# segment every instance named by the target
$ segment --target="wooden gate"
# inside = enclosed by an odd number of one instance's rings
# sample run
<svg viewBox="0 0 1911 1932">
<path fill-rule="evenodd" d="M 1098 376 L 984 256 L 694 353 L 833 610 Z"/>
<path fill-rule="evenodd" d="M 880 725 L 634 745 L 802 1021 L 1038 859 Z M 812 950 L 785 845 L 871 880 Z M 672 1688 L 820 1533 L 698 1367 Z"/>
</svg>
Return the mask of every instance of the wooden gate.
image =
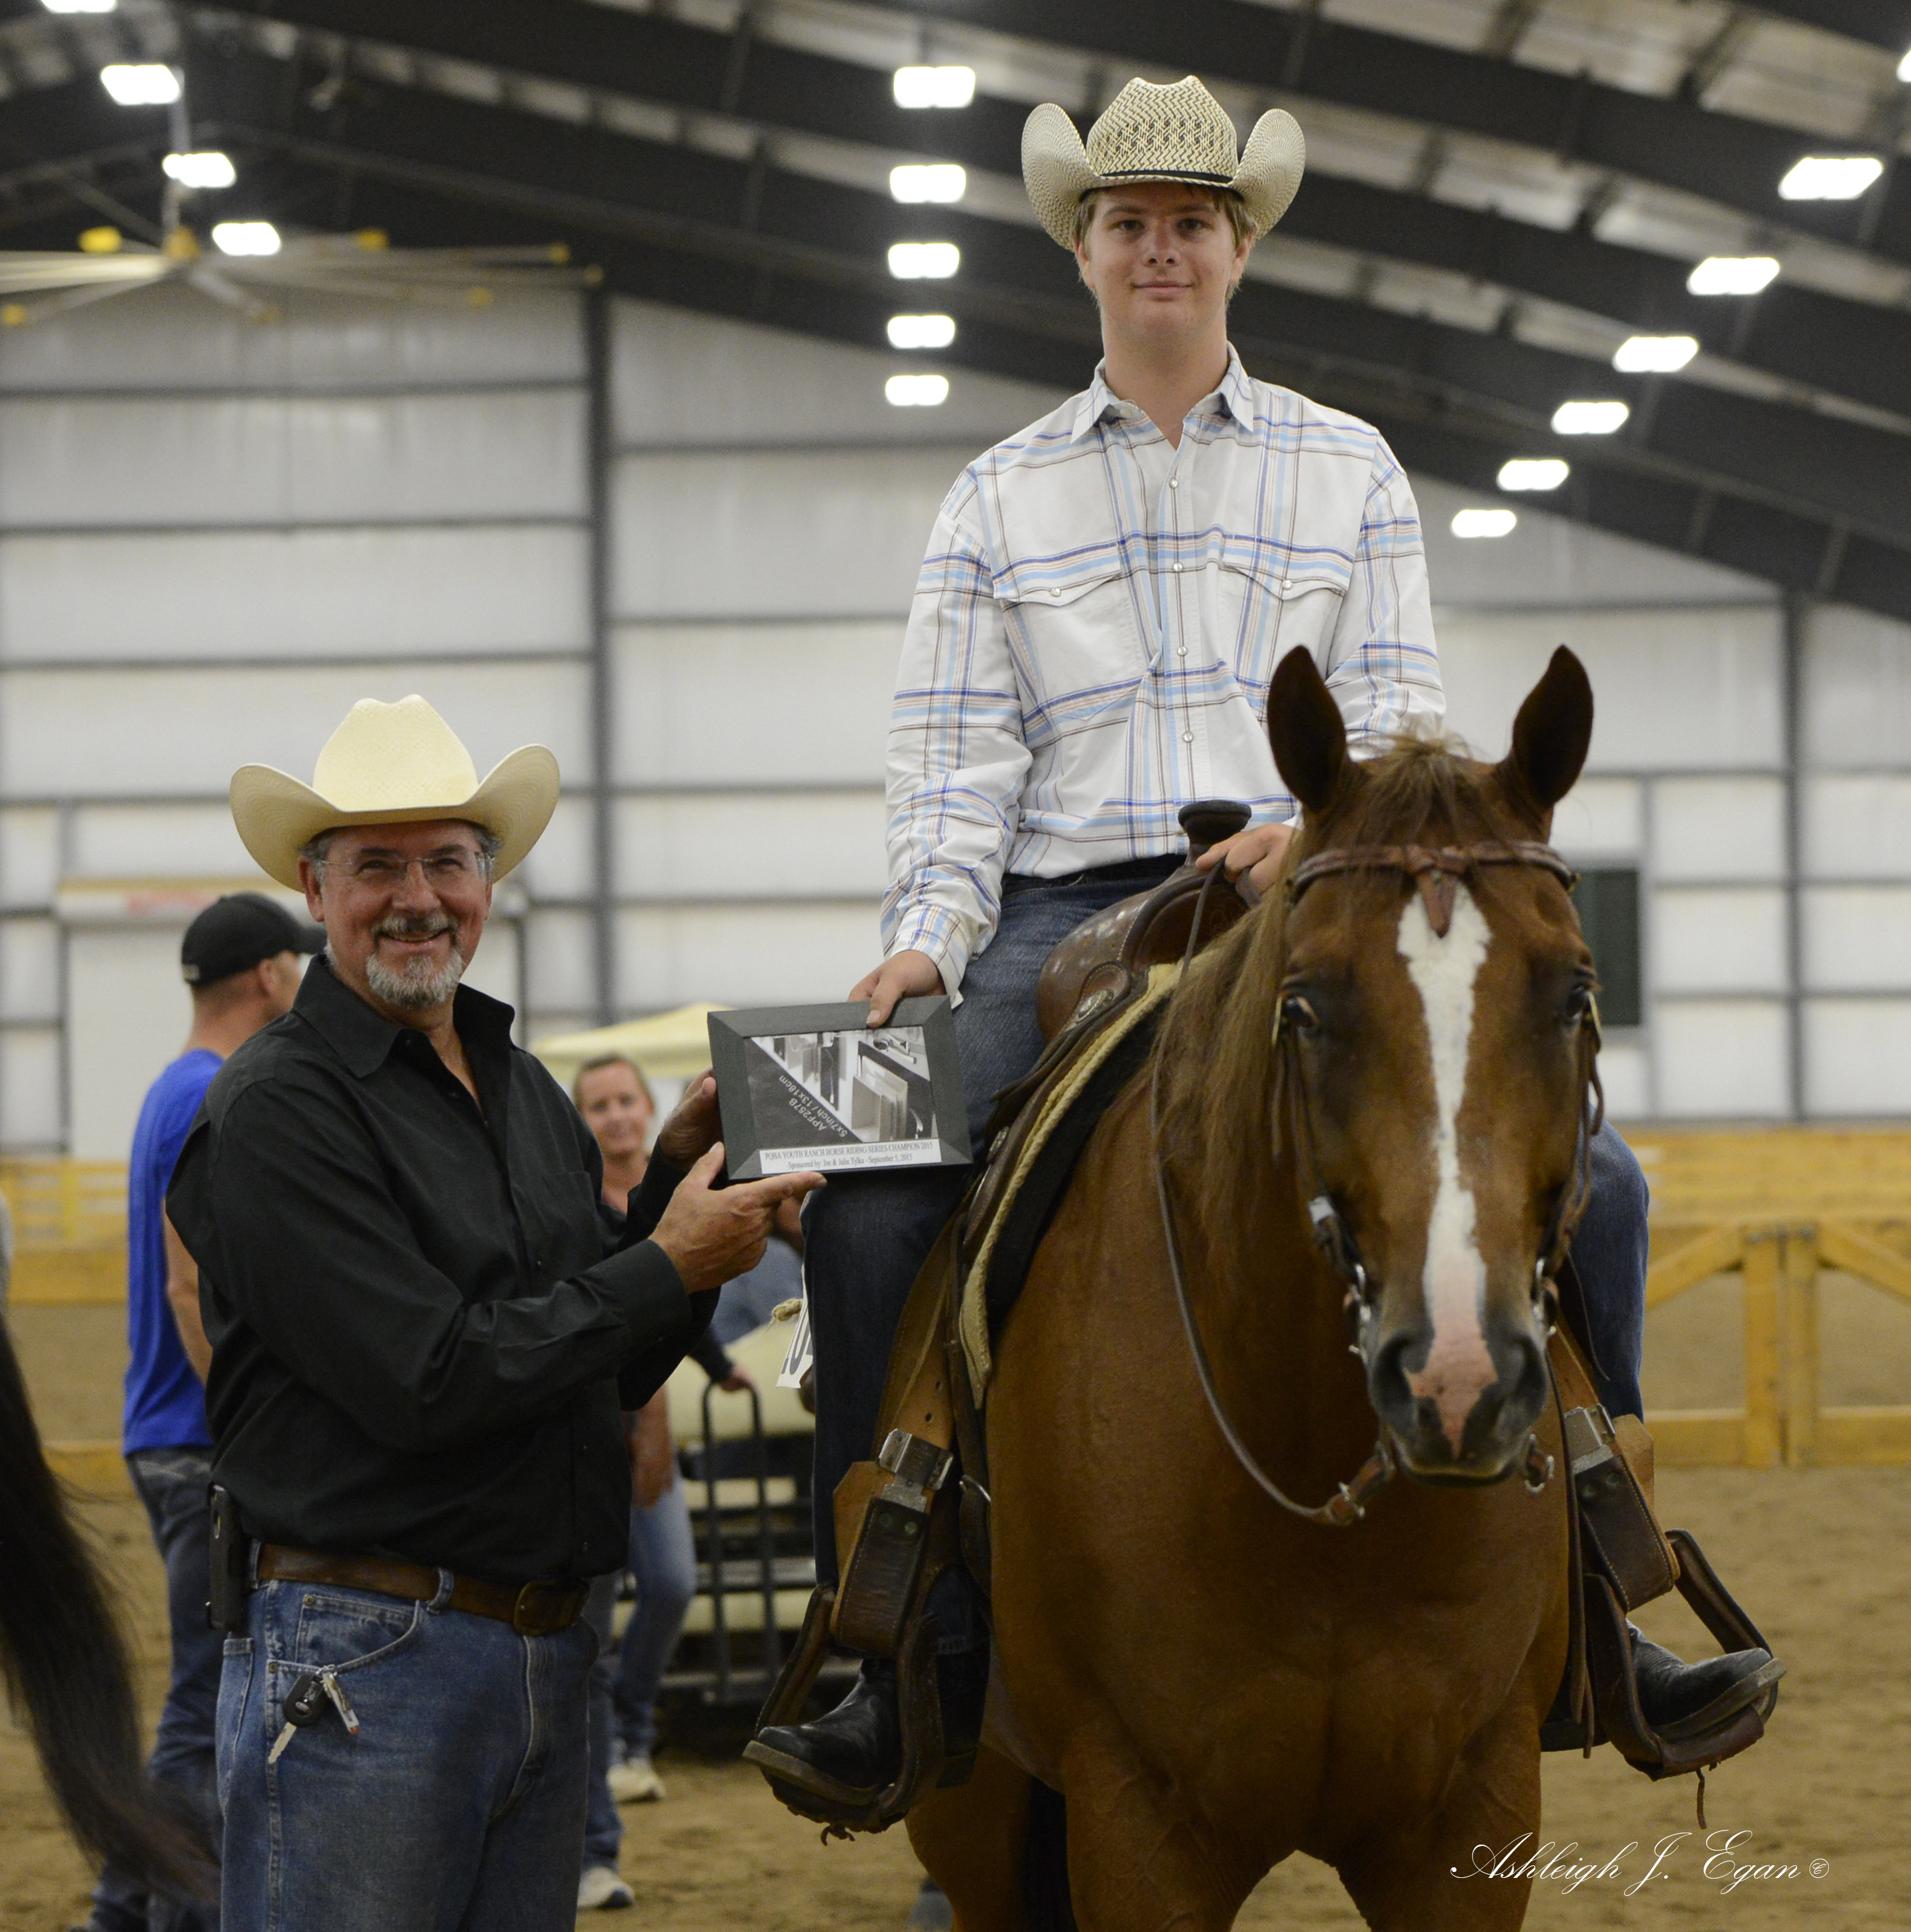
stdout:
<svg viewBox="0 0 1911 1932">
<path fill-rule="evenodd" d="M 1660 1460 L 1670 1465 L 1752 1466 L 1911 1462 L 1911 1405 L 1828 1406 L 1822 1400 L 1820 1334 L 1821 1276 L 1838 1270 L 1899 1300 L 1911 1304 L 1911 1261 L 1897 1244 L 1911 1232 L 1911 1136 L 1898 1131 L 1838 1132 L 1802 1130 L 1640 1136 L 1635 1145 L 1653 1190 L 1653 1258 L 1646 1278 L 1648 1310 L 1724 1272 L 1742 1274 L 1745 1388 L 1742 1408 L 1656 1411 L 1648 1418 Z"/>
</svg>

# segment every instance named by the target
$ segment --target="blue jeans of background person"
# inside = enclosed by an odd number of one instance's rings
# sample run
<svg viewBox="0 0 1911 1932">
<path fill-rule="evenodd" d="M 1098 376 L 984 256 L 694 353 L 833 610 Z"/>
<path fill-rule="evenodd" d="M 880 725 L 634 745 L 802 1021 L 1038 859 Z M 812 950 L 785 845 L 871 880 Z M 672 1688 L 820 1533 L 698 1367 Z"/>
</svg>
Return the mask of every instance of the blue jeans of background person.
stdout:
<svg viewBox="0 0 1911 1932">
<path fill-rule="evenodd" d="M 507 1623 L 448 1609 L 452 1576 L 442 1571 L 440 1594 L 430 1605 L 326 1585 L 268 1582 L 251 1596 L 248 1634 L 226 1640 L 217 1717 L 218 1778 L 224 1820 L 224 1932 L 570 1932 L 574 1925 L 586 1804 L 587 1683 L 598 1640 L 586 1623 L 537 1637 L 520 1636 Z M 301 1674 L 330 1664 L 361 1725 L 353 1737 L 334 1708 L 294 1736 L 274 1764 L 268 1757 L 284 1725 L 283 1701 Z"/>
<path fill-rule="evenodd" d="M 614 1573 L 594 1580 L 583 1618 L 598 1638 L 598 1650 L 590 1673 L 588 1718 L 589 1780 L 583 1851 L 583 1866 L 617 1867 L 623 1833 L 619 1809 L 608 1784 L 616 1726 L 610 1690 L 615 1673 L 616 1645 L 612 1627 L 620 1576 Z"/>
<path fill-rule="evenodd" d="M 216 1848 L 220 1838 L 214 1764 L 214 1721 L 220 1682 L 223 1636 L 208 1627 L 206 1614 L 209 1572 L 209 1450 L 190 1446 L 135 1451 L 126 1458 L 131 1480 L 144 1506 L 166 1574 L 171 1652 L 170 1681 L 148 1768 L 154 1780 L 179 1795 L 208 1844 Z M 88 1932 L 211 1932 L 218 1921 L 218 1906 L 149 1897 L 144 1886 L 109 1865 L 94 1890 Z"/>
<path fill-rule="evenodd" d="M 814 1531 L 819 1582 L 836 1580 L 832 1498 L 850 1465 L 871 1456 L 891 1345 L 915 1276 L 971 1178 L 971 1168 L 837 1174 L 806 1204 L 806 1273 L 815 1356 Z M 1035 982 L 1049 951 L 1082 922 L 1147 886 L 1125 866 L 1057 880 L 1005 878 L 1000 923 L 990 945 L 969 964 L 953 1022 L 972 1144 L 979 1156 L 994 1096 L 1029 1070 L 1043 1046 L 1035 1012 Z M 1573 1250 L 1600 1364 L 1601 1396 L 1613 1413 L 1637 1412 L 1646 1240 L 1645 1180 L 1630 1150 L 1609 1124 L 1593 1143 L 1593 1191 Z M 978 1647 L 983 1638 L 967 1581 L 951 1575 L 931 1598 L 944 1652 Z M 1166 878 L 1175 862 L 1162 861 L 1155 877 Z"/>
<path fill-rule="evenodd" d="M 628 1756 L 649 1757 L 656 1744 L 655 1702 L 697 1586 L 696 1554 L 683 1480 L 678 1477 L 649 1509 L 633 1509 L 629 1564 L 637 1583 L 637 1600 L 619 1646 L 614 1694 L 618 1726 Z"/>
</svg>

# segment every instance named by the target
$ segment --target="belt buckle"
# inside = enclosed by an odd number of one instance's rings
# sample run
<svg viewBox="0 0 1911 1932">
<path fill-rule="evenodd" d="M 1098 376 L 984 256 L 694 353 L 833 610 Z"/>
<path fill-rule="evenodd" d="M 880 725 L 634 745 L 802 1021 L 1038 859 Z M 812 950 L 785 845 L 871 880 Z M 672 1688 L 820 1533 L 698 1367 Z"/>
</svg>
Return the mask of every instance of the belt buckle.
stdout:
<svg viewBox="0 0 1911 1932">
<path fill-rule="evenodd" d="M 531 1636 L 549 1634 L 574 1621 L 578 1590 L 542 1580 L 533 1580 L 522 1586 L 514 1602 L 511 1623 L 515 1634 Z"/>
</svg>

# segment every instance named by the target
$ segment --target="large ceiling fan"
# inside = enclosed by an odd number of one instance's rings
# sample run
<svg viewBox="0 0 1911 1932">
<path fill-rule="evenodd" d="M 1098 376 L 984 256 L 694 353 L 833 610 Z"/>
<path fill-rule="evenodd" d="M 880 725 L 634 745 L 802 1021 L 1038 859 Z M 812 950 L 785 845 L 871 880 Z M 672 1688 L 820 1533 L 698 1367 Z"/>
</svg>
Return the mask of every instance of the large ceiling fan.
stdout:
<svg viewBox="0 0 1911 1932">
<path fill-rule="evenodd" d="M 192 146 L 178 72 L 167 65 L 147 64 L 110 66 L 101 70 L 101 82 L 122 105 L 166 105 L 172 108 L 173 146 L 162 162 L 165 178 L 158 224 L 89 186 L 86 198 L 116 218 L 82 232 L 76 250 L 0 251 L 0 325 L 16 328 L 166 284 L 178 283 L 262 322 L 277 318 L 277 295 L 309 290 L 398 300 L 454 302 L 484 307 L 496 290 L 520 286 L 588 286 L 600 278 L 597 268 L 572 267 L 565 244 L 440 249 L 392 248 L 384 231 L 368 228 L 350 234 L 283 235 L 272 221 L 255 219 L 195 223 L 201 197 L 233 186 L 238 174 L 224 152 Z"/>
</svg>

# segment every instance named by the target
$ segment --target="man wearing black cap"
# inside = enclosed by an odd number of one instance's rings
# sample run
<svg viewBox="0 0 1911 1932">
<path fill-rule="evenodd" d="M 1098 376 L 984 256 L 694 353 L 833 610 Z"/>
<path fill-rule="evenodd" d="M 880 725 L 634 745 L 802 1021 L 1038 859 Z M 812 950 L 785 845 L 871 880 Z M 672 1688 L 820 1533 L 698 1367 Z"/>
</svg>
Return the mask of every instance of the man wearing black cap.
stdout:
<svg viewBox="0 0 1911 1932">
<path fill-rule="evenodd" d="M 212 1079 L 226 1057 L 264 1025 L 290 1010 L 300 982 L 298 956 L 319 951 L 325 936 L 261 894 L 245 892 L 222 897 L 194 918 L 182 944 L 182 972 L 192 992 L 193 1023 L 182 1053 L 161 1072 L 145 1098 L 133 1141 L 128 1188 L 128 1298 L 130 1360 L 126 1377 L 123 1450 L 166 1570 L 172 1635 L 171 1678 L 150 1767 L 153 1778 L 178 1790 L 216 1846 L 219 1837 L 214 1777 L 214 1717 L 221 1666 L 222 1634 L 208 1628 L 205 1610 L 208 1569 L 210 1439 L 205 1414 L 203 1379 L 210 1356 L 200 1315 L 197 1268 L 164 1217 L 164 1198 L 177 1157 Z M 95 1889 L 88 1932 L 214 1932 L 217 1906 L 148 1898 L 143 1887 L 110 1866 Z"/>
</svg>

